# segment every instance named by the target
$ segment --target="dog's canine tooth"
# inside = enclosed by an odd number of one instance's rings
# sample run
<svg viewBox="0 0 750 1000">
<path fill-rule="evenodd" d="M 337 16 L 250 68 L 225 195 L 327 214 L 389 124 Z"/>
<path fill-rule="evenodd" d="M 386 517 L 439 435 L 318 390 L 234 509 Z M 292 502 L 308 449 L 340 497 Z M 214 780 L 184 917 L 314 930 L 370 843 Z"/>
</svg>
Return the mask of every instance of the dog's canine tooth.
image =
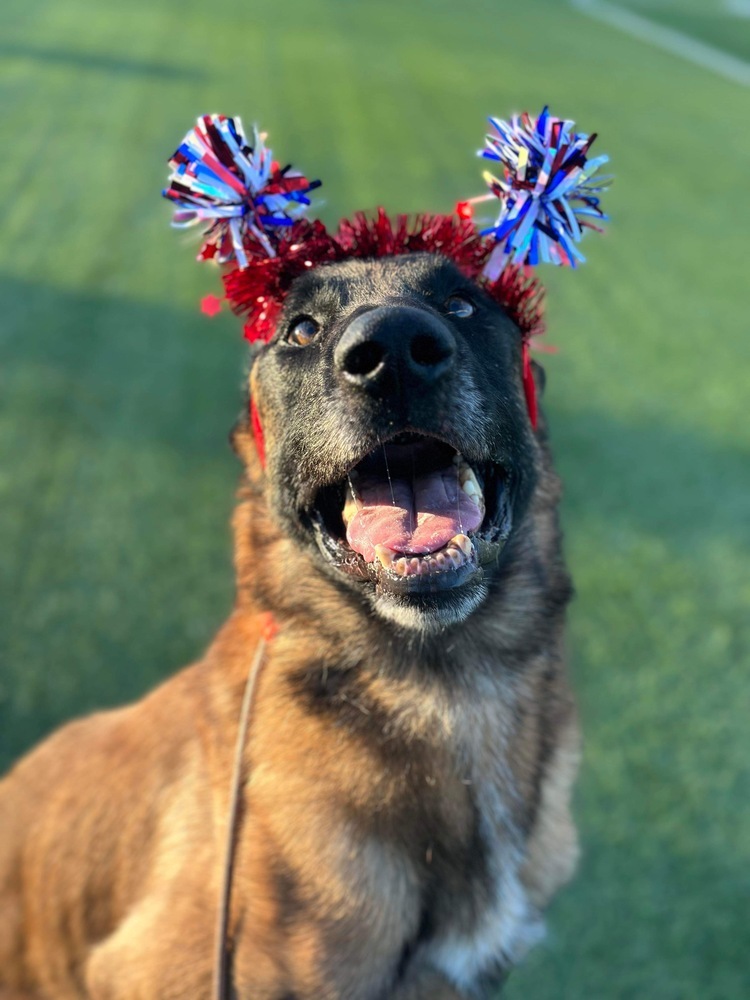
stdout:
<svg viewBox="0 0 750 1000">
<path fill-rule="evenodd" d="M 387 569 L 391 569 L 396 555 L 393 551 L 383 544 L 379 544 L 374 547 L 375 554 L 383 567 Z"/>
<path fill-rule="evenodd" d="M 474 546 L 472 541 L 466 534 L 461 533 L 456 535 L 450 540 L 449 545 L 455 546 L 457 548 L 461 551 L 466 559 L 469 559 L 472 555 L 474 551 Z"/>
<path fill-rule="evenodd" d="M 470 465 L 464 464 L 460 470 L 459 480 L 461 487 L 469 496 L 473 498 L 477 497 L 482 498 L 483 494 L 481 488 L 474 472 Z"/>
<path fill-rule="evenodd" d="M 361 509 L 361 503 L 354 494 L 352 487 L 351 482 L 347 482 L 346 493 L 344 506 L 342 512 L 342 517 L 345 527 L 347 527 L 358 510 Z M 350 479 L 355 474 L 350 472 Z"/>
</svg>

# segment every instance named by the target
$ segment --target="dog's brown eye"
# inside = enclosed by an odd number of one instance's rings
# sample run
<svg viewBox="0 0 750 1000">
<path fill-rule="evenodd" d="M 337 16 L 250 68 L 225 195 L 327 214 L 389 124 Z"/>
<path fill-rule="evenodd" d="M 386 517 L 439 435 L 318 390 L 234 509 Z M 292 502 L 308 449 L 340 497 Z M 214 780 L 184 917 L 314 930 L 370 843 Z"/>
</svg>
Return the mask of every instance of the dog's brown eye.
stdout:
<svg viewBox="0 0 750 1000">
<path fill-rule="evenodd" d="M 473 304 L 467 299 L 461 296 L 456 295 L 448 298 L 445 304 L 445 309 L 449 315 L 459 318 L 469 318 L 475 311 Z"/>
<path fill-rule="evenodd" d="M 315 337 L 319 330 L 319 325 L 312 319 L 308 317 L 302 317 L 294 322 L 290 327 L 286 339 L 291 342 L 300 346 L 307 346 Z"/>
</svg>

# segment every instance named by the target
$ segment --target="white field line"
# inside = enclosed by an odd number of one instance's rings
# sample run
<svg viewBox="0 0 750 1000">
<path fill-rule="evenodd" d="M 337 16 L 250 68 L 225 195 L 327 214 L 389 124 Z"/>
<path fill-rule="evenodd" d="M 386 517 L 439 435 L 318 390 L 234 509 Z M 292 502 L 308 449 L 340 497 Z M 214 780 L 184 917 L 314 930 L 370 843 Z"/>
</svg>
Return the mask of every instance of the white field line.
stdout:
<svg viewBox="0 0 750 1000">
<path fill-rule="evenodd" d="M 719 49 L 694 39 L 676 30 L 661 26 L 641 16 L 603 0 L 570 0 L 572 6 L 594 18 L 609 24 L 643 41 L 672 53 L 741 85 L 750 86 L 750 63 L 730 55 Z"/>
</svg>

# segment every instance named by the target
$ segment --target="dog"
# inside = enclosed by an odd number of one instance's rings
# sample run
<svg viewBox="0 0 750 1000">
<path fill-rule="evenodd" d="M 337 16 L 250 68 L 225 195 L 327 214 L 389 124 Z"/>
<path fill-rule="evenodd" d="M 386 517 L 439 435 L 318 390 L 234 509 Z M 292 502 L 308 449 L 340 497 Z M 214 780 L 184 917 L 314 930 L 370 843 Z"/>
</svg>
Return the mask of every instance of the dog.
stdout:
<svg viewBox="0 0 750 1000">
<path fill-rule="evenodd" d="M 579 730 L 563 654 L 564 618 L 573 588 L 562 556 L 558 509 L 561 487 L 553 467 L 544 415 L 534 431 L 524 403 L 520 332 L 502 308 L 445 256 L 409 253 L 396 257 L 326 263 L 294 279 L 273 339 L 254 352 L 247 387 L 263 428 L 263 452 L 246 409 L 231 437 L 244 468 L 234 522 L 237 593 L 234 609 L 203 657 L 133 705 L 69 723 L 20 761 L 0 783 L 0 1000 L 197 1000 L 211 996 L 215 932 L 230 808 L 233 756 L 246 677 L 269 612 L 277 632 L 266 648 L 246 743 L 228 931 L 231 995 L 239 1000 L 459 1000 L 493 996 L 510 969 L 543 934 L 542 910 L 575 870 L 578 843 L 568 804 L 579 760 Z M 537 391 L 543 390 L 543 370 L 534 364 Z"/>
</svg>

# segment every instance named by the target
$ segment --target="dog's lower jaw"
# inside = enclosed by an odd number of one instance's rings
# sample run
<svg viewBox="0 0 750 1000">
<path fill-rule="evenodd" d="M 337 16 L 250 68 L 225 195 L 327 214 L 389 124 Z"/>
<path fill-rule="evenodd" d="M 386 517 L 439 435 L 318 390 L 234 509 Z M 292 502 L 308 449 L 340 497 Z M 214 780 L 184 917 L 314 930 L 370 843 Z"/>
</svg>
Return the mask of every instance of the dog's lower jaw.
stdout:
<svg viewBox="0 0 750 1000">
<path fill-rule="evenodd" d="M 427 636 L 439 634 L 452 626 L 462 623 L 484 603 L 488 593 L 485 583 L 478 583 L 469 590 L 463 589 L 454 593 L 446 592 L 439 595 L 426 595 L 418 598 L 411 596 L 377 593 L 372 596 L 371 603 L 375 615 L 400 631 Z"/>
</svg>

